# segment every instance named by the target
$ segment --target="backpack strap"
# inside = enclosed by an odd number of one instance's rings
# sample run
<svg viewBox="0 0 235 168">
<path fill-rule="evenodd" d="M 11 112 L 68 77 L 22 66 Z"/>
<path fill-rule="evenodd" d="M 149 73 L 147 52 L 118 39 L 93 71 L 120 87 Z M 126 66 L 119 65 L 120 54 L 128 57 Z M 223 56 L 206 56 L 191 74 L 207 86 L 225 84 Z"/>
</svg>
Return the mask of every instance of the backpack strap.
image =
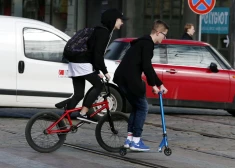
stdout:
<svg viewBox="0 0 235 168">
<path fill-rule="evenodd" d="M 113 30 L 110 34 L 108 43 L 107 44 L 104 54 L 105 55 L 107 51 L 107 49 L 111 40 L 113 34 Z"/>
<path fill-rule="evenodd" d="M 106 52 L 110 42 L 113 34 L 113 30 L 112 30 L 109 36 L 109 40 L 106 46 L 104 54 L 104 56 Z M 102 26 L 95 26 L 98 27 L 103 28 L 109 31 L 110 30 L 106 27 L 101 25 Z"/>
</svg>

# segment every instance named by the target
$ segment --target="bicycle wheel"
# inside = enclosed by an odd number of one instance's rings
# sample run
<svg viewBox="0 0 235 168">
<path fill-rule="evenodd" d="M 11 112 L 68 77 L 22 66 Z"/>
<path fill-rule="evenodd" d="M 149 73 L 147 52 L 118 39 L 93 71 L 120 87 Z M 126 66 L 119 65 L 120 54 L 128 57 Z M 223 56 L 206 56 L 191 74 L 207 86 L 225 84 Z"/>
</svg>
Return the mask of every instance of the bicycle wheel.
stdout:
<svg viewBox="0 0 235 168">
<path fill-rule="evenodd" d="M 118 133 L 113 133 L 111 130 L 110 125 L 108 120 L 108 116 L 107 114 L 102 117 L 98 123 L 96 127 L 95 133 L 97 141 L 101 147 L 107 151 L 112 152 L 119 152 L 121 147 L 122 147 L 126 138 L 127 132 L 128 121 L 128 117 L 124 114 L 121 112 L 112 112 L 111 114 L 111 118 L 114 124 L 114 127 L 117 132 Z"/>
<path fill-rule="evenodd" d="M 61 133 L 46 134 L 45 131 L 53 122 L 57 121 L 60 117 L 60 116 L 55 113 L 51 112 L 40 112 L 33 116 L 28 122 L 25 129 L 25 133 L 26 139 L 29 145 L 35 150 L 42 153 L 47 153 L 52 152 L 59 148 L 64 142 L 66 138 L 66 133 Z M 53 129 L 59 130 L 60 129 L 61 130 L 66 128 L 64 121 L 62 119 Z"/>
</svg>

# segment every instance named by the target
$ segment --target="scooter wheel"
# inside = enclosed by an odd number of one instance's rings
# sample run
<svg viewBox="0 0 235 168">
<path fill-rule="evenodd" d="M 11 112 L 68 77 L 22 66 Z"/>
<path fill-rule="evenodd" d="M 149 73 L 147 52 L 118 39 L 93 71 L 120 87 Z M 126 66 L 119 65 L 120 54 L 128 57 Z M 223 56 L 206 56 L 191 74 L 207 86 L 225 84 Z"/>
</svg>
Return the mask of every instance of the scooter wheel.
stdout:
<svg viewBox="0 0 235 168">
<path fill-rule="evenodd" d="M 121 148 L 119 152 L 119 153 L 121 156 L 125 156 L 127 153 L 127 149 L 123 148 Z"/>
<path fill-rule="evenodd" d="M 172 150 L 171 149 L 167 147 L 167 148 L 164 149 L 164 153 L 166 156 L 170 156 L 172 154 Z"/>
</svg>

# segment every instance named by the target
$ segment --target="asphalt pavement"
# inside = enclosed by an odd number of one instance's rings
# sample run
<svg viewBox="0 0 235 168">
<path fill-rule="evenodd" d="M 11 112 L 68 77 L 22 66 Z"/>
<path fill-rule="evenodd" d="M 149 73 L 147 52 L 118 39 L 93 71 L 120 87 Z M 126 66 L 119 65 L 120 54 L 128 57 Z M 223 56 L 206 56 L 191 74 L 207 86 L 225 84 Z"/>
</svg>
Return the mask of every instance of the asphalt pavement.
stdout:
<svg viewBox="0 0 235 168">
<path fill-rule="evenodd" d="M 152 149 L 148 152 L 142 153 L 128 152 L 125 157 L 129 160 L 136 159 L 151 163 L 156 163 L 167 168 L 234 168 L 235 154 L 235 124 L 234 117 L 222 110 L 212 110 L 177 108 L 165 108 L 165 118 L 169 145 L 172 150 L 172 156 L 166 156 L 158 151 L 158 146 L 162 139 L 161 116 L 160 117 L 159 107 L 150 107 L 149 113 L 146 120 L 143 133 L 143 141 Z M 0 125 L 0 137 L 1 141 L 0 148 L 0 168 L 24 168 L 28 167 L 39 168 L 64 168 L 95 167 L 99 168 L 103 167 L 112 168 L 131 168 L 145 167 L 136 164 L 78 150 L 64 146 L 54 152 L 45 154 L 39 153 L 30 148 L 26 141 L 24 133 L 25 127 L 30 117 L 40 111 L 53 111 L 61 115 L 63 110 L 53 109 L 37 109 L 15 108 L 1 108 L 0 111 L 1 120 Z M 94 131 L 96 125 L 92 124 L 84 124 L 75 134 L 67 134 L 66 143 L 108 153 L 99 146 L 96 140 Z"/>
</svg>

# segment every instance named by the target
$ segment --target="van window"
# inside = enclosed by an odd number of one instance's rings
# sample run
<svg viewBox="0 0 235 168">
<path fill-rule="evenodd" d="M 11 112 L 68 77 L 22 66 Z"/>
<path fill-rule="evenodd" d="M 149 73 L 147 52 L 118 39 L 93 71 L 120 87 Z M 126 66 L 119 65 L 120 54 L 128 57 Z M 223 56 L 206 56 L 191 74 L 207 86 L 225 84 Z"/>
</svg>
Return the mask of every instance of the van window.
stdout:
<svg viewBox="0 0 235 168">
<path fill-rule="evenodd" d="M 25 28 L 23 33 L 24 37 L 24 46 L 25 56 L 32 59 L 42 60 L 47 61 L 58 62 L 62 62 L 62 59 L 64 47 L 66 43 L 66 41 L 54 34 L 50 32 L 38 29 L 26 28 Z"/>
</svg>

